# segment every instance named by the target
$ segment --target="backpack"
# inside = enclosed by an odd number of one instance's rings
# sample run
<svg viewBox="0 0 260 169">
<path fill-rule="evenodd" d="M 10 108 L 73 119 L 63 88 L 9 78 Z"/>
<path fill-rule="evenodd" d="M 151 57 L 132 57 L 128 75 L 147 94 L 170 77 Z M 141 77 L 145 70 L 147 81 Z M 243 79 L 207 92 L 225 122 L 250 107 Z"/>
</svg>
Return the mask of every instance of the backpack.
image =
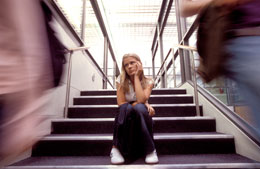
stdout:
<svg viewBox="0 0 260 169">
<path fill-rule="evenodd" d="M 216 78 L 225 74 L 226 72 L 223 64 L 230 56 L 225 52 L 224 47 L 224 43 L 228 37 L 226 33 L 230 26 L 229 15 L 232 11 L 226 7 L 217 7 L 214 0 L 208 6 L 201 11 L 198 17 L 199 25 L 197 35 L 197 49 L 200 56 L 200 63 L 197 72 L 202 78 L 204 82 L 209 82 Z"/>
</svg>

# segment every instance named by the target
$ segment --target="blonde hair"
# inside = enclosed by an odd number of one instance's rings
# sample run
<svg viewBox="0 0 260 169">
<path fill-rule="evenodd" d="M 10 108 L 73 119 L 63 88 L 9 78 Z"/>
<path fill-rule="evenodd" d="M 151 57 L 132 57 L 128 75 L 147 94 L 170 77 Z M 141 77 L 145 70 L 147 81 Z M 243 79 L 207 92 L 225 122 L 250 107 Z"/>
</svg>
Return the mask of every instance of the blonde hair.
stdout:
<svg viewBox="0 0 260 169">
<path fill-rule="evenodd" d="M 142 64 L 142 63 L 139 56 L 137 54 L 133 53 L 127 53 L 129 54 L 125 54 L 122 59 L 121 73 L 120 76 L 120 87 L 123 87 L 124 92 L 129 92 L 129 88 L 130 78 L 125 69 L 124 63 L 124 59 L 130 57 L 132 57 L 138 61 Z M 148 83 L 149 78 L 145 77 L 143 71 L 141 75 L 140 74 L 140 79 L 142 87 L 145 88 Z"/>
</svg>

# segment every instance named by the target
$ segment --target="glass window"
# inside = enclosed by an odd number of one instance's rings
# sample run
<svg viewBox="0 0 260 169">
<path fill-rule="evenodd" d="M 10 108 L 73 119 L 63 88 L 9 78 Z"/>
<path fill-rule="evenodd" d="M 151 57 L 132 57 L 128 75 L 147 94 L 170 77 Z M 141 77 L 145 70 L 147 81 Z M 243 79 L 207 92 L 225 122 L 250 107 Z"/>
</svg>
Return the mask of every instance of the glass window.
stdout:
<svg viewBox="0 0 260 169">
<path fill-rule="evenodd" d="M 167 22 L 164 29 L 162 37 L 163 41 L 163 48 L 164 56 L 165 58 L 168 52 L 169 52 L 170 48 L 174 48 L 175 47 L 173 46 L 178 44 L 178 35 L 177 28 L 176 17 L 175 8 L 174 4 L 171 8 L 171 10 L 168 17 Z"/>
</svg>

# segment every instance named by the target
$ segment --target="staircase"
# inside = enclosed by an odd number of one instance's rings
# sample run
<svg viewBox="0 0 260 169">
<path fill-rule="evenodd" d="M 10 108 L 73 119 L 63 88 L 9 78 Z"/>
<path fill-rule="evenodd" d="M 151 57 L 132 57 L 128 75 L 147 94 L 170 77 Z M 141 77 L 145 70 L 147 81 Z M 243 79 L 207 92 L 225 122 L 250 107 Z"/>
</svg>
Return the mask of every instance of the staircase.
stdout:
<svg viewBox="0 0 260 169">
<path fill-rule="evenodd" d="M 217 168 L 256 168 L 260 166 L 257 162 L 237 154 L 235 149 L 234 136 L 216 132 L 216 123 L 214 118 L 201 116 L 196 116 L 196 108 L 193 102 L 193 96 L 186 94 L 186 90 L 182 89 L 154 89 L 148 102 L 154 106 L 156 114 L 153 118 L 154 122 L 154 135 L 155 143 L 160 163 L 155 165 L 148 165 L 144 164 L 144 159 L 140 159 L 131 164 L 125 165 L 120 165 L 119 168 Z M 119 167 L 110 164 L 110 153 L 112 144 L 113 122 L 117 107 L 116 102 L 116 90 L 99 90 L 97 91 L 81 91 L 81 97 L 74 97 L 74 105 L 69 107 L 68 118 L 53 120 L 51 134 L 44 138 L 33 147 L 32 154 L 30 158 L 20 161 L 6 168 L 13 169 L 27 168 L 34 169 L 50 169 L 71 168 L 75 169 L 90 168 L 110 168 Z M 200 105 L 201 113 L 202 115 L 202 108 Z"/>
</svg>

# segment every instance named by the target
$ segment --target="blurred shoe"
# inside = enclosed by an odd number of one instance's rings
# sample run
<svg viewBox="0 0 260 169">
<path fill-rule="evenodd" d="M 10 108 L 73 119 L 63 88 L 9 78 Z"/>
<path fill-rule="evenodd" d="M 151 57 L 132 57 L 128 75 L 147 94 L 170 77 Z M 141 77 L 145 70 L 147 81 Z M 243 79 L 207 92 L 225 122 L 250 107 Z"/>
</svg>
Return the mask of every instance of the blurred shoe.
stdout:
<svg viewBox="0 0 260 169">
<path fill-rule="evenodd" d="M 159 162 L 158 157 L 155 149 L 154 151 L 147 155 L 146 154 L 145 163 L 150 164 L 155 164 Z"/>
<path fill-rule="evenodd" d="M 117 148 L 113 147 L 110 154 L 111 159 L 111 163 L 114 164 L 123 164 L 124 163 L 124 159 L 120 152 Z"/>
</svg>

